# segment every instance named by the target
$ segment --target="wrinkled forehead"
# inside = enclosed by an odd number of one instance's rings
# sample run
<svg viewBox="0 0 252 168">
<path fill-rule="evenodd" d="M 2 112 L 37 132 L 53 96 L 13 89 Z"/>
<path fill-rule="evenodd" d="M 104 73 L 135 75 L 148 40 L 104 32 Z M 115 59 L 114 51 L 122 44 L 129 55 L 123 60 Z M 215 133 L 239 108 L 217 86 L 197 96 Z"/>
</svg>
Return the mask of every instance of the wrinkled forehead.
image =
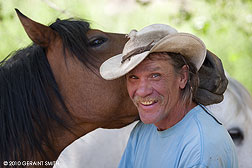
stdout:
<svg viewBox="0 0 252 168">
<path fill-rule="evenodd" d="M 171 60 L 169 55 L 168 54 L 158 53 L 152 53 L 146 57 L 143 61 L 127 74 L 131 74 L 136 73 L 151 72 L 149 73 L 153 72 L 162 71 L 167 71 L 167 69 L 173 68 L 173 66 L 170 61 Z"/>
</svg>

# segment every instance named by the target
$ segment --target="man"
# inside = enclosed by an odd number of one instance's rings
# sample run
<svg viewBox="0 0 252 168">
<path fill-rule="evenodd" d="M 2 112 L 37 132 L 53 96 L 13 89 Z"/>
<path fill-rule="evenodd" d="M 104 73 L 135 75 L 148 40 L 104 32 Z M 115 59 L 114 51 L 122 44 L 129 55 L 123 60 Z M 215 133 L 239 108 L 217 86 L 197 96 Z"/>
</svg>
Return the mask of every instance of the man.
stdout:
<svg viewBox="0 0 252 168">
<path fill-rule="evenodd" d="M 156 24 L 148 26 L 138 32 L 134 30 L 129 35 L 129 39 L 124 48 L 123 53 L 113 57 L 103 63 L 100 69 L 101 76 L 105 79 L 110 80 L 126 75 L 128 93 L 138 110 L 141 121 L 136 126 L 131 133 L 128 143 L 121 161 L 119 167 L 136 168 L 164 168 L 168 167 L 173 168 L 177 167 L 182 168 L 234 168 L 238 167 L 236 154 L 234 145 L 231 138 L 225 129 L 212 115 L 206 108 L 194 99 L 197 88 L 199 83 L 198 72 L 206 56 L 206 48 L 204 44 L 200 39 L 193 35 L 185 33 L 179 33 L 174 29 L 167 25 Z"/>
</svg>

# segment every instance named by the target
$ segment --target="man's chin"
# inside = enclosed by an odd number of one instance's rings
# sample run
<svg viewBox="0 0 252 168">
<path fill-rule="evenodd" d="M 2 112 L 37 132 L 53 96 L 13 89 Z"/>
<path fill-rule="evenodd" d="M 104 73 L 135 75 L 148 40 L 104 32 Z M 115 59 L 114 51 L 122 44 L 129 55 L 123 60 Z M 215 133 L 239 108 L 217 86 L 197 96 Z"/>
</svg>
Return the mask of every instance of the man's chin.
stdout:
<svg viewBox="0 0 252 168">
<path fill-rule="evenodd" d="M 153 116 L 156 114 L 148 114 L 139 112 L 141 113 L 139 113 L 140 119 L 144 124 L 151 124 L 155 123 L 157 119 L 156 120 L 156 116 Z"/>
</svg>

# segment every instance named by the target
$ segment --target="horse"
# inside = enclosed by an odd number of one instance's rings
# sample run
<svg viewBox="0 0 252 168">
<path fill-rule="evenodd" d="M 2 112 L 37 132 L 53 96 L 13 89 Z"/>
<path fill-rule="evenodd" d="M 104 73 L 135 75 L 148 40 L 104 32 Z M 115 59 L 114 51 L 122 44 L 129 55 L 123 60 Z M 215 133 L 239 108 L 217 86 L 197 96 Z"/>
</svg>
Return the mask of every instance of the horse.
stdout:
<svg viewBox="0 0 252 168">
<path fill-rule="evenodd" d="M 10 167 L 21 166 L 25 167 L 29 164 L 34 164 L 34 167 L 39 167 L 33 163 L 28 163 L 24 161 L 55 161 L 63 149 L 75 140 L 93 130 L 97 128 L 120 128 L 136 120 L 138 117 L 137 111 L 133 104 L 128 97 L 125 83 L 123 78 L 113 81 L 105 81 L 100 77 L 98 69 L 102 62 L 114 55 L 120 53 L 127 39 L 124 34 L 106 33 L 99 30 L 91 29 L 89 23 L 80 19 L 68 19 L 62 20 L 58 19 L 49 26 L 45 26 L 30 19 L 16 9 L 17 14 L 26 32 L 34 43 L 27 47 L 19 50 L 6 57 L 0 64 L 0 130 L 1 134 L 0 141 L 0 163 Z M 44 163 L 39 163 L 42 168 Z"/>
<path fill-rule="evenodd" d="M 109 130 L 105 129 L 98 129 L 82 137 L 71 144 L 63 151 L 58 159 L 58 164 L 53 168 L 66 168 L 70 166 L 72 168 L 80 168 L 84 165 L 89 168 L 95 168 L 99 167 L 106 168 L 115 168 L 118 166 L 119 162 L 127 143 L 131 131 L 137 123 L 136 121 L 128 126 L 120 129 L 113 129 Z M 229 84 L 225 93 L 224 94 L 224 100 L 220 103 L 207 106 L 218 120 L 225 126 L 234 142 L 237 150 L 239 165 L 240 168 L 246 168 L 251 167 L 252 163 L 251 157 L 252 153 L 251 143 L 252 139 L 252 134 L 250 130 L 252 129 L 252 99 L 249 93 L 244 86 L 234 79 L 228 76 Z"/>
<path fill-rule="evenodd" d="M 221 103 L 214 105 L 210 105 L 209 107 L 215 116 L 221 121 L 228 131 L 232 138 L 235 144 L 237 150 L 239 165 L 240 168 L 245 168 L 252 167 L 252 158 L 251 160 L 252 152 L 252 131 L 251 133 L 252 125 L 252 98 L 250 94 L 244 86 L 236 80 L 228 76 L 229 84 L 225 93 L 224 94 L 224 99 Z"/>
<path fill-rule="evenodd" d="M 67 146 L 77 139 L 98 128 L 121 128 L 139 119 L 137 110 L 131 101 L 127 92 L 125 78 L 121 78 L 113 81 L 105 81 L 99 74 L 99 66 L 107 59 L 117 54 L 121 53 L 124 45 L 128 39 L 125 34 L 109 33 L 94 29 L 91 29 L 89 24 L 86 20 L 72 18 L 62 20 L 58 19 L 53 23 L 47 26 L 34 21 L 24 15 L 16 9 L 17 14 L 27 34 L 33 43 L 30 45 L 11 54 L 0 62 L 0 131 L 1 135 L 0 140 L 0 163 L 10 167 L 52 167 L 60 154 Z M 197 99 L 204 104 L 209 104 L 220 102 L 223 98 L 223 93 L 227 87 L 227 82 L 221 62 L 214 54 L 208 51 L 207 56 L 200 73 L 201 81 Z"/>
</svg>

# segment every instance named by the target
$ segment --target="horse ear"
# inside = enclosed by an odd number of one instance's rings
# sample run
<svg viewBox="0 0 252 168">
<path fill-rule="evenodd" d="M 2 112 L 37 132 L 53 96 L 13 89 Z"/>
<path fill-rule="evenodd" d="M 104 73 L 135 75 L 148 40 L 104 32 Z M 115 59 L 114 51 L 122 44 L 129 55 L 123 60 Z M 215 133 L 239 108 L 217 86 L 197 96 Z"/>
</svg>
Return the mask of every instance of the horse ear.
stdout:
<svg viewBox="0 0 252 168">
<path fill-rule="evenodd" d="M 30 19 L 24 15 L 17 9 L 15 9 L 18 16 L 27 34 L 32 41 L 37 44 L 45 48 L 49 46 L 53 39 L 55 39 L 56 35 L 56 32 L 52 29 L 49 27 L 36 22 Z"/>
</svg>

